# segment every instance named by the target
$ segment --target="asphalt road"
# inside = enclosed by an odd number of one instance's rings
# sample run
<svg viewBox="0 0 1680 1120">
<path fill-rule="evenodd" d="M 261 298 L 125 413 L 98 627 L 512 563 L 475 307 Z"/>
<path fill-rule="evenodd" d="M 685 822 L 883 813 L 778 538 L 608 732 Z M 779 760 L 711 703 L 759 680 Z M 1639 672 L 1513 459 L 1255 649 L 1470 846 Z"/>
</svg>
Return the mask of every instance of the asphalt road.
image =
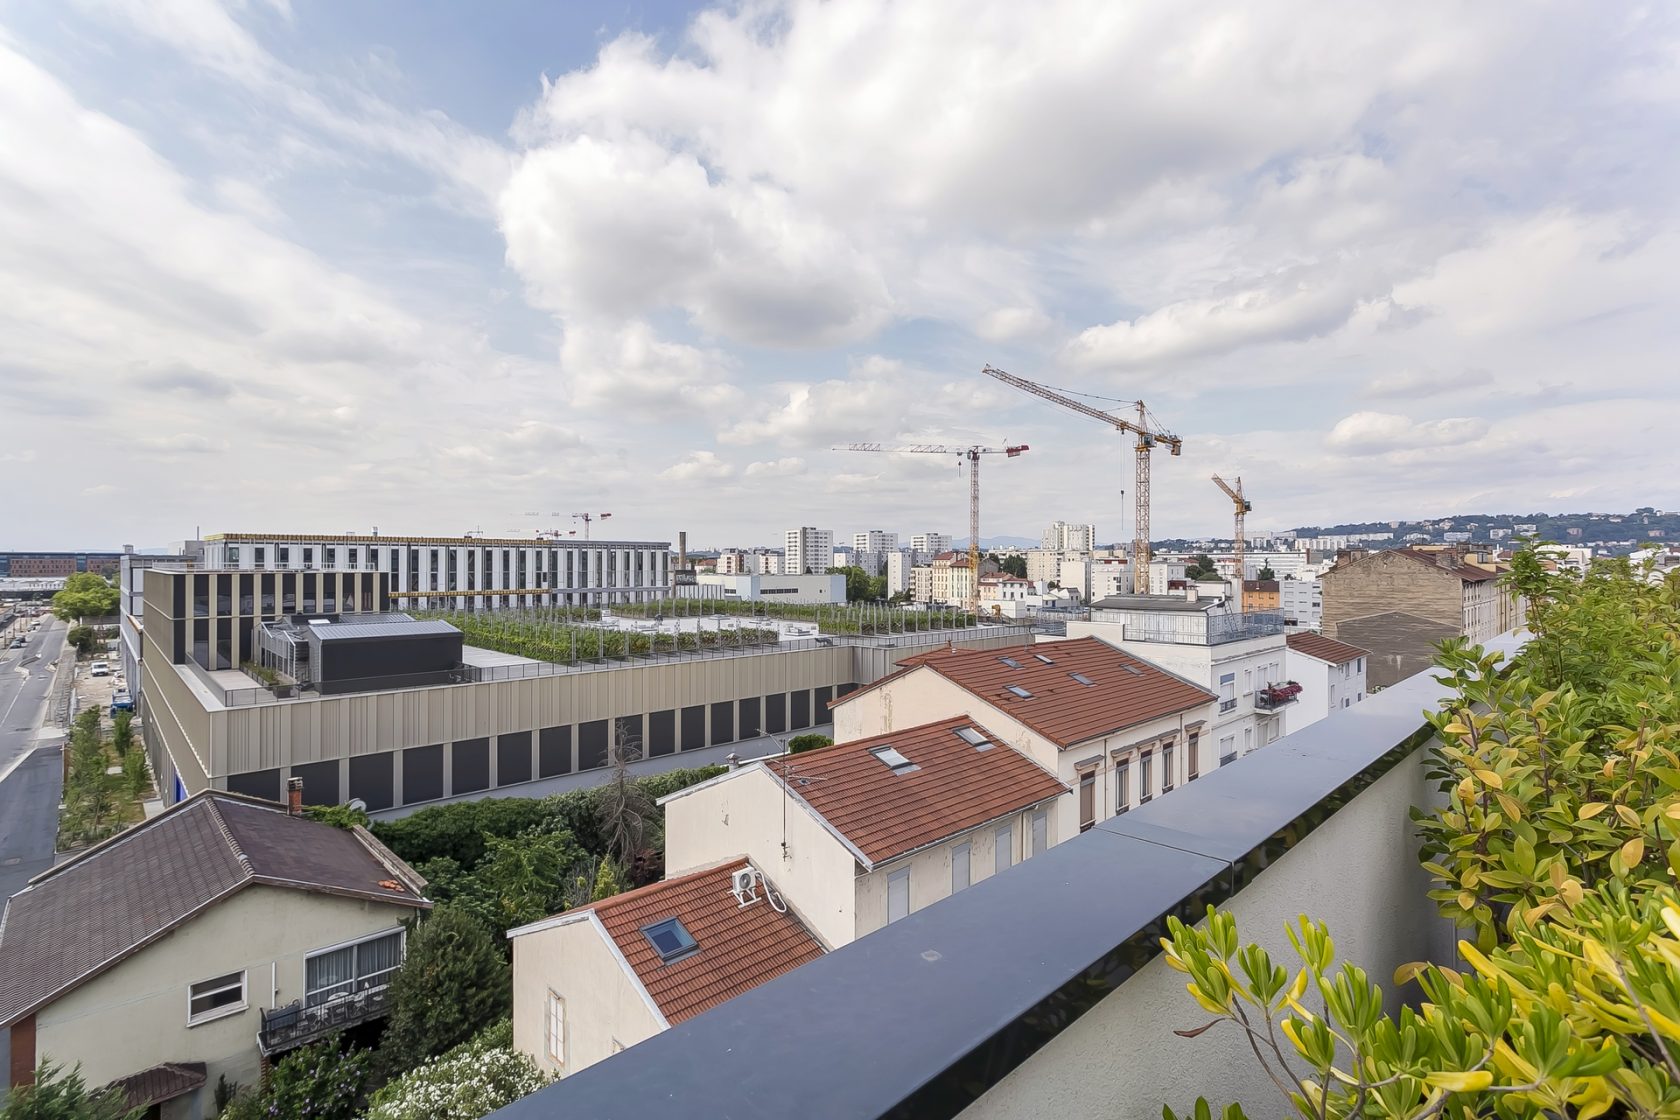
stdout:
<svg viewBox="0 0 1680 1120">
<path fill-rule="evenodd" d="M 0 900 L 25 887 L 29 878 L 52 866 L 57 828 L 57 809 L 61 793 L 61 762 L 56 739 L 37 741 L 54 675 L 50 663 L 64 651 L 65 624 L 55 620 L 44 624 L 23 650 L 0 650 Z M 9 1052 L 8 1032 L 0 1029 L 0 1052 Z M 0 1064 L 0 1088 L 5 1087 L 7 1070 Z M 67 660 L 65 671 L 74 671 Z"/>
</svg>

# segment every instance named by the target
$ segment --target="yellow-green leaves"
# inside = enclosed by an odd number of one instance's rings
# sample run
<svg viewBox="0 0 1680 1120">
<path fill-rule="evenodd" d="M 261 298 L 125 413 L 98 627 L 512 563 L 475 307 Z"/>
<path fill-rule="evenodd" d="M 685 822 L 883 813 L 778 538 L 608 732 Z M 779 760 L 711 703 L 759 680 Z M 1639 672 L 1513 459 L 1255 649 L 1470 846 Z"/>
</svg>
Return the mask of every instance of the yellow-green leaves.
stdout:
<svg viewBox="0 0 1680 1120">
<path fill-rule="evenodd" d="M 1424 1082 L 1433 1087 L 1444 1089 L 1450 1092 L 1479 1092 L 1492 1086 L 1494 1079 L 1491 1072 L 1485 1070 L 1460 1072 L 1439 1072 L 1428 1074 Z"/>
</svg>

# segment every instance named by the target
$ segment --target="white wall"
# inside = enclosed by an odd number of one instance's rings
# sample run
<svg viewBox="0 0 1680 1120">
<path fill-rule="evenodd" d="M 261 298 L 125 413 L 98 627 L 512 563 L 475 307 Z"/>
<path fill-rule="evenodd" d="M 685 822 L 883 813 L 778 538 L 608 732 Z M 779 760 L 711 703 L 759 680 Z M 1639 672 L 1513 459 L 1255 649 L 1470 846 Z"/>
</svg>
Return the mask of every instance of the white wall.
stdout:
<svg viewBox="0 0 1680 1120">
<path fill-rule="evenodd" d="M 568 1076 L 613 1054 L 615 1042 L 626 1049 L 664 1029 L 599 926 L 587 917 L 574 922 L 513 937 L 513 1047 L 531 1057 L 543 1071 Z M 563 1065 L 550 1056 L 547 1032 L 547 997 L 550 990 L 563 999 L 565 1012 Z"/>
<path fill-rule="evenodd" d="M 67 1064 L 81 1063 L 83 1080 L 94 1086 L 170 1061 L 201 1061 L 207 1063 L 207 1085 L 212 1088 L 220 1075 L 249 1085 L 256 1080 L 259 1063 L 258 1036 L 262 1011 L 304 997 L 304 958 L 310 952 L 396 928 L 414 912 L 411 908 L 265 886 L 245 888 L 37 1013 L 37 1055 Z M 248 978 L 245 1010 L 193 1026 L 187 1026 L 188 990 L 193 983 L 244 970 Z"/>
<path fill-rule="evenodd" d="M 672 878 L 745 855 L 753 860 L 797 912 L 830 948 L 846 943 L 856 935 L 854 879 L 859 868 L 854 856 L 801 802 L 787 796 L 780 784 L 759 765 L 749 765 L 731 774 L 675 794 L 665 802 L 666 876 Z"/>
</svg>

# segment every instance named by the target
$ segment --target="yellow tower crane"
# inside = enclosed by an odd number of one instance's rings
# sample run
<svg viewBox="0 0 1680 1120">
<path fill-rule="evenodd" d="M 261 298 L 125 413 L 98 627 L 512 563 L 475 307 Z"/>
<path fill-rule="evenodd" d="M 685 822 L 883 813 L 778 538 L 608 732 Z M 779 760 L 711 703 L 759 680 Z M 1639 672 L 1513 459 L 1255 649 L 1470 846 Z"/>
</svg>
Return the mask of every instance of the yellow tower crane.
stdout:
<svg viewBox="0 0 1680 1120">
<path fill-rule="evenodd" d="M 1001 454 L 1014 458 L 1030 449 L 1027 445 L 1012 445 L 993 448 L 976 445 L 965 447 L 938 445 L 908 445 L 888 446 L 877 443 L 852 443 L 834 450 L 889 453 L 949 454 L 961 457 L 968 465 L 970 486 L 969 515 L 969 568 L 971 575 L 964 609 L 972 613 L 978 609 L 980 539 L 979 534 L 980 486 L 979 473 L 980 455 Z"/>
<path fill-rule="evenodd" d="M 1086 404 L 1054 389 L 987 365 L 981 370 L 986 375 L 1041 398 L 1135 435 L 1135 509 L 1132 560 L 1134 594 L 1147 594 L 1150 556 L 1151 453 L 1157 444 L 1166 444 L 1173 456 L 1181 455 L 1182 439 L 1172 433 L 1151 429 L 1152 418 L 1141 400 L 1133 402 L 1138 420 L 1133 422 Z"/>
<path fill-rule="evenodd" d="M 1243 587 L 1246 579 L 1245 564 L 1245 523 L 1246 513 L 1252 511 L 1252 504 L 1244 497 L 1242 479 L 1236 475 L 1234 484 L 1229 484 L 1215 473 L 1211 478 L 1234 502 L 1234 552 L 1236 573 L 1238 610 L 1240 614 L 1244 610 Z"/>
</svg>

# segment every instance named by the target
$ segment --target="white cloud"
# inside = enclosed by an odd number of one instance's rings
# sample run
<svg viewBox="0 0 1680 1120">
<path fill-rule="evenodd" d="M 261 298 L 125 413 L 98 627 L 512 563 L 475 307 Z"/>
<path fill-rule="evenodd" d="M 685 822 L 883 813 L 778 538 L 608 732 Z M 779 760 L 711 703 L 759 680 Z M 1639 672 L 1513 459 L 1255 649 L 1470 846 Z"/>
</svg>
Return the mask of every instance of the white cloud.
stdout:
<svg viewBox="0 0 1680 1120">
<path fill-rule="evenodd" d="M 782 478 L 797 476 L 805 473 L 806 467 L 805 460 L 795 455 L 767 461 L 756 461 L 748 464 L 743 473 L 748 478 L 767 476 Z"/>
<path fill-rule="evenodd" d="M 732 465 L 719 459 L 714 452 L 706 451 L 697 451 L 659 473 L 661 478 L 678 482 L 718 480 L 734 476 L 735 469 Z"/>
<path fill-rule="evenodd" d="M 560 352 L 560 366 L 574 407 L 606 411 L 629 410 L 637 417 L 667 418 L 709 415 L 735 405 L 741 395 L 731 381 L 731 360 L 721 352 L 660 340 L 646 322 L 632 321 L 615 329 L 575 323 L 566 329 Z"/>
<path fill-rule="evenodd" d="M 1036 308 L 1022 307 L 1008 307 L 993 310 L 982 316 L 975 328 L 979 337 L 992 342 L 1004 342 L 1031 337 L 1043 333 L 1053 324 L 1049 316 Z"/>
<path fill-rule="evenodd" d="M 1490 371 L 1479 369 L 1456 372 L 1442 372 L 1422 370 L 1409 370 L 1373 378 L 1364 388 L 1363 395 L 1369 398 L 1394 398 L 1417 399 L 1476 390 L 1492 384 L 1494 379 Z"/>
<path fill-rule="evenodd" d="M 1446 446 L 1463 447 L 1485 435 L 1489 429 L 1487 421 L 1473 417 L 1454 417 L 1420 422 L 1401 415 L 1362 410 L 1347 417 L 1336 424 L 1326 438 L 1327 445 L 1334 449 L 1358 455 Z"/>
</svg>

